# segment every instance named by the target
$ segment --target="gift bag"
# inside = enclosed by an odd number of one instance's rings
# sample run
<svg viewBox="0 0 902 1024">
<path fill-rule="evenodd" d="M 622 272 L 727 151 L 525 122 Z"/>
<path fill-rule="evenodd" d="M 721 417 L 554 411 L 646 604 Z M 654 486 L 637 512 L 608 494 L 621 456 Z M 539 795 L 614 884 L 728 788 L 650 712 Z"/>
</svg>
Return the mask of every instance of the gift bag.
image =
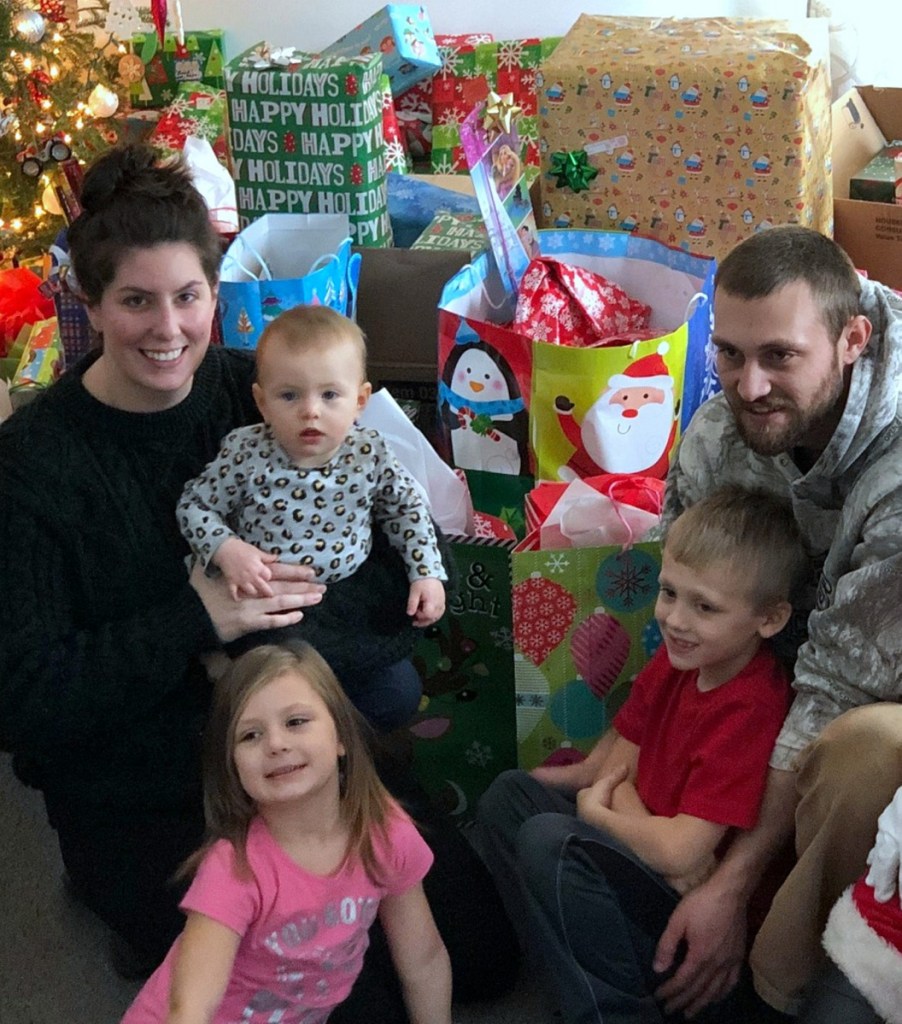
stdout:
<svg viewBox="0 0 902 1024">
<path fill-rule="evenodd" d="M 282 312 L 297 305 L 325 305 L 353 318 L 356 312 L 356 298 L 361 256 L 351 253 L 348 220 L 344 215 L 319 214 L 267 214 L 249 225 L 237 236 L 223 258 L 219 290 L 219 307 L 224 345 L 253 350 L 265 325 Z"/>
<path fill-rule="evenodd" d="M 517 550 L 512 557 L 512 603 L 518 763 L 525 770 L 541 765 L 566 763 L 587 753 L 609 725 L 627 695 L 631 681 L 660 644 L 661 637 L 653 612 L 658 590 L 660 544 L 645 541 L 625 550 L 618 546 L 556 550 Z"/>
<path fill-rule="evenodd" d="M 540 246 L 558 261 L 587 269 L 620 286 L 631 298 L 652 307 L 648 332 L 654 336 L 628 344 L 586 348 L 538 343 L 534 345 L 530 429 L 538 479 L 569 480 L 605 473 L 665 477 L 672 448 L 699 404 L 717 390 L 712 361 L 707 354 L 715 261 L 624 233 L 587 230 L 540 232 Z"/>
<path fill-rule="evenodd" d="M 413 660 L 423 680 L 424 696 L 410 729 L 414 739 L 414 763 L 417 776 L 434 801 L 462 822 L 472 817 L 479 797 L 499 772 L 517 766 L 515 726 L 510 570 L 512 540 L 475 536 L 451 539 L 451 548 L 460 583 L 442 620 L 422 632 Z"/>
</svg>

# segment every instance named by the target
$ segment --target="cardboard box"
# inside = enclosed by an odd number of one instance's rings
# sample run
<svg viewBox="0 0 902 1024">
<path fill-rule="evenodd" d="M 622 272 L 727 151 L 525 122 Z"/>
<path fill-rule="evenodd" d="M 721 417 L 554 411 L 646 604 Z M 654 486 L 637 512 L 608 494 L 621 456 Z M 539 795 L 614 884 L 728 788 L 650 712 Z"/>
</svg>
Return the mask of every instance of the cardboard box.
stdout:
<svg viewBox="0 0 902 1024">
<path fill-rule="evenodd" d="M 226 69 L 229 133 L 241 228 L 266 213 L 336 213 L 348 215 L 355 244 L 376 247 L 392 244 L 385 176 L 380 56 L 324 57 L 299 53 L 288 67 L 268 65 L 258 46 L 237 57 Z"/>
<path fill-rule="evenodd" d="M 543 223 L 558 227 L 595 227 L 640 233 L 702 255 L 721 257 L 742 239 L 767 226 L 795 221 L 829 234 L 832 220 L 829 125 L 830 91 L 826 22 L 813 18 L 800 23 L 754 19 L 662 19 L 582 16 L 540 69 L 539 104 Z"/>
<path fill-rule="evenodd" d="M 902 205 L 848 199 L 848 183 L 851 176 L 871 159 L 886 143 L 887 139 L 902 138 L 902 88 L 881 88 L 870 86 L 860 86 L 839 98 L 833 105 L 834 238 L 847 252 L 855 265 L 870 277 L 896 289 L 902 289 Z"/>
<path fill-rule="evenodd" d="M 425 8 L 416 4 L 389 4 L 375 13 L 355 28 L 322 50 L 323 55 L 355 56 L 359 54 L 382 53 L 385 73 L 390 77 L 392 94 L 398 95 L 420 81 L 431 76 L 442 66 L 433 32 Z"/>
</svg>

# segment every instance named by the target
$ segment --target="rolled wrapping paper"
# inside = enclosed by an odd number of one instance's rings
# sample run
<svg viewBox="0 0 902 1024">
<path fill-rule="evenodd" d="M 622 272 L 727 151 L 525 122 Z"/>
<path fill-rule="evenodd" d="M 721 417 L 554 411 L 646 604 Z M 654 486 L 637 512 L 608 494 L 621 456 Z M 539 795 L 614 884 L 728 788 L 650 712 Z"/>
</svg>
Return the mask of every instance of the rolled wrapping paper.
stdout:
<svg viewBox="0 0 902 1024">
<path fill-rule="evenodd" d="M 610 692 L 627 661 L 631 644 L 630 637 L 618 621 L 600 609 L 592 614 L 576 628 L 571 639 L 571 655 L 578 672 L 594 695 L 601 701 Z"/>
<path fill-rule="evenodd" d="M 534 573 L 530 578 L 522 581 L 512 589 L 514 639 L 517 646 L 535 665 L 541 664 L 564 639 L 573 621 L 576 610 L 576 602 L 572 594 L 561 585 Z"/>
</svg>

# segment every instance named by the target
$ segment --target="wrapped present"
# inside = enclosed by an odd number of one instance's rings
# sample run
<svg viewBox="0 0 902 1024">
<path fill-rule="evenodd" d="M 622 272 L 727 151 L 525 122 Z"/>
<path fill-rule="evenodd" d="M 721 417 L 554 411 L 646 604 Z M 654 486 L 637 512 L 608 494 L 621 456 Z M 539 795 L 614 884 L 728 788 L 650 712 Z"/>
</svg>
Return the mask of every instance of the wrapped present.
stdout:
<svg viewBox="0 0 902 1024">
<path fill-rule="evenodd" d="M 849 198 L 873 202 L 894 203 L 896 198 L 896 161 L 902 160 L 902 143 L 897 142 L 885 147 L 858 172 L 851 177 L 849 183 Z"/>
<path fill-rule="evenodd" d="M 406 144 L 406 138 L 402 133 L 399 125 L 389 79 L 384 73 L 380 78 L 380 88 L 382 92 L 383 110 L 383 133 L 385 148 L 385 163 L 386 171 L 404 174 L 412 171 L 412 163 Z"/>
<path fill-rule="evenodd" d="M 428 227 L 438 212 L 467 213 L 479 214 L 478 202 L 472 191 L 462 192 L 446 187 L 450 181 L 428 176 L 388 174 L 388 204 L 395 244 L 399 247 L 409 248 Z M 466 179 L 454 178 L 454 182 L 463 181 L 469 186 Z"/>
<path fill-rule="evenodd" d="M 55 316 L 45 320 L 39 321 L 29 326 L 24 348 L 15 372 L 10 382 L 9 392 L 12 405 L 16 408 L 32 398 L 39 391 L 49 386 L 58 378 L 64 367 L 64 354 Z"/>
<path fill-rule="evenodd" d="M 266 213 L 337 213 L 349 216 L 352 235 L 358 246 L 387 246 L 392 241 L 387 199 L 382 119 L 382 94 L 379 84 L 383 64 L 379 54 L 350 57 L 310 55 L 288 48 L 273 51 L 262 43 L 238 57 L 226 69 L 230 139 L 239 214 L 243 226 Z"/>
<path fill-rule="evenodd" d="M 412 244 L 411 249 L 447 250 L 451 249 L 462 250 L 475 255 L 484 250 L 488 242 L 487 232 L 481 215 L 473 213 L 454 213 L 442 211 L 436 214 L 428 227 Z"/>
<path fill-rule="evenodd" d="M 407 135 L 408 149 L 414 159 L 420 159 L 428 156 L 431 150 L 433 114 L 432 107 L 432 78 L 417 83 L 398 98 L 397 106 L 401 128 Z M 465 35 L 435 35 L 441 62 L 440 75 L 453 74 L 462 53 L 470 53 L 478 44 L 494 42 L 494 37 L 487 32 Z"/>
<path fill-rule="evenodd" d="M 382 53 L 384 69 L 390 79 L 393 94 L 398 95 L 420 80 L 430 77 L 441 65 L 434 35 L 425 8 L 416 4 L 388 4 L 352 30 L 322 50 L 323 55 L 348 57 L 360 54 Z"/>
<path fill-rule="evenodd" d="M 230 163 L 227 136 L 226 109 L 226 95 L 224 89 L 191 82 L 183 82 L 178 85 L 177 94 L 172 103 L 164 110 L 148 141 L 166 155 L 182 151 L 187 137 L 198 137 L 208 140 L 219 162 L 228 168 Z"/>
<path fill-rule="evenodd" d="M 467 173 L 467 166 L 460 140 L 459 127 L 473 108 L 486 99 L 491 90 L 501 94 L 512 93 L 515 102 L 523 111 L 518 123 L 522 144 L 521 158 L 526 166 L 539 167 L 536 73 L 539 67 L 555 50 L 560 37 L 534 38 L 454 46 L 443 50 L 442 70 L 432 79 L 432 105 L 433 121 L 431 158 L 433 171 L 437 173 Z"/>
<path fill-rule="evenodd" d="M 541 215 L 546 226 L 614 229 L 646 235 L 694 253 L 722 257 L 741 239 L 769 225 L 796 222 L 829 234 L 833 215 L 830 170 L 830 86 L 825 27 L 817 18 L 800 24 L 756 19 L 662 19 L 582 16 L 541 68 L 539 88 L 542 150 Z"/>
<path fill-rule="evenodd" d="M 130 40 L 131 52 L 120 59 L 120 76 L 128 85 L 133 107 L 163 107 L 175 100 L 180 82 L 200 83 L 217 88 L 223 88 L 225 63 L 224 34 L 220 28 L 187 33 L 182 44 L 174 34 L 167 34 L 161 47 L 156 33 L 135 33 Z"/>
</svg>

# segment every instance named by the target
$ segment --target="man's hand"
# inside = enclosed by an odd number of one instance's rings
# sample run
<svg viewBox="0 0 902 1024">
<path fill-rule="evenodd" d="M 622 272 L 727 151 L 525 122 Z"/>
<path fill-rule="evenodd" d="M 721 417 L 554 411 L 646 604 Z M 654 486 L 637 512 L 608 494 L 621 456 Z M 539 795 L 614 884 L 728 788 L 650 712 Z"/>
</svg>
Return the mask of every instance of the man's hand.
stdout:
<svg viewBox="0 0 902 1024">
<path fill-rule="evenodd" d="M 867 884 L 873 887 L 875 899 L 879 902 L 887 902 L 896 894 L 902 906 L 902 786 L 896 792 L 893 798 L 878 818 L 878 830 L 875 842 L 867 857 L 867 864 L 870 866 L 865 880 Z"/>
<path fill-rule="evenodd" d="M 692 1018 L 707 1006 L 725 998 L 738 982 L 746 944 L 746 908 L 744 903 L 728 898 L 710 883 L 706 883 L 688 893 L 676 907 L 658 944 L 653 967 L 659 973 L 667 971 L 674 963 L 681 945 L 685 943 L 685 956 L 673 975 L 654 993 L 669 1014 L 682 1010 L 687 1018 Z"/>
<path fill-rule="evenodd" d="M 438 578 L 431 578 L 417 579 L 411 583 L 407 606 L 407 614 L 413 617 L 415 626 L 421 628 L 428 626 L 437 621 L 443 615 L 445 608 L 445 592 L 443 584 Z"/>
</svg>

